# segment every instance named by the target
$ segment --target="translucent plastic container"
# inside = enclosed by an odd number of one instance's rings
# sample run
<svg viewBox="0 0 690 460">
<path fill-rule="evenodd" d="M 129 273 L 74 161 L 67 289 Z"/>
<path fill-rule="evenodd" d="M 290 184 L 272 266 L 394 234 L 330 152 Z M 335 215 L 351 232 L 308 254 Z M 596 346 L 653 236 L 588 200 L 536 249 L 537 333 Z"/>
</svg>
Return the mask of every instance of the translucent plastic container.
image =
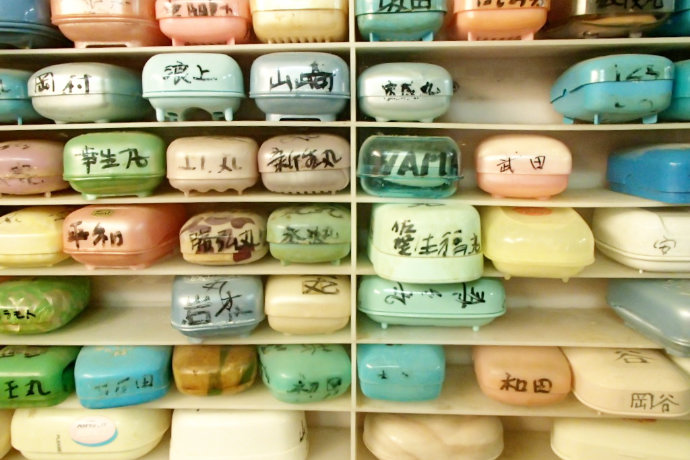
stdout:
<svg viewBox="0 0 690 460">
<path fill-rule="evenodd" d="M 535 33 L 543 27 L 547 19 L 547 13 L 551 6 L 551 0 L 523 1 L 512 1 L 492 0 L 486 1 L 464 0 L 453 0 L 453 19 L 450 25 L 452 34 L 459 39 L 472 41 L 479 40 L 532 40 Z"/>
<path fill-rule="evenodd" d="M 52 192 L 69 188 L 69 184 L 63 180 L 63 163 L 62 159 L 63 143 L 55 141 L 43 140 L 17 140 L 0 144 L 0 194 L 19 195 L 43 194 L 49 198 Z"/>
<path fill-rule="evenodd" d="M 246 390 L 253 385 L 258 373 L 258 359 L 256 350 L 254 346 L 237 345 L 199 345 L 195 346 L 179 345 L 174 348 L 172 359 L 172 368 L 176 387 L 180 393 L 196 396 L 207 396 L 238 393 Z"/>
<path fill-rule="evenodd" d="M 252 28 L 251 14 L 249 0 L 213 0 L 201 2 L 197 0 L 156 0 L 156 16 L 159 21 L 161 31 L 167 36 L 171 38 L 173 46 L 194 45 L 223 44 L 232 45 L 249 41 Z"/>
<path fill-rule="evenodd" d="M 261 42 L 272 43 L 338 42 L 336 41 L 346 41 L 348 33 L 348 0 L 292 0 L 288 2 L 283 0 L 250 0 L 254 32 Z"/>
</svg>

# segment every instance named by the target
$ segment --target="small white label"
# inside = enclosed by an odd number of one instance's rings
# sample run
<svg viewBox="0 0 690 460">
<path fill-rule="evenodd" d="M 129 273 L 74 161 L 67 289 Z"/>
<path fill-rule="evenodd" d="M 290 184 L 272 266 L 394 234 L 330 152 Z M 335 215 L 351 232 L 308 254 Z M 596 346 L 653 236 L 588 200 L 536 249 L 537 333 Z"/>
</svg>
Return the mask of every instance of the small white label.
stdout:
<svg viewBox="0 0 690 460">
<path fill-rule="evenodd" d="M 70 429 L 70 435 L 73 441 L 81 445 L 89 447 L 97 447 L 109 444 L 116 439 L 118 434 L 116 424 L 108 418 L 97 416 L 92 416 L 79 419 L 73 423 Z"/>
</svg>

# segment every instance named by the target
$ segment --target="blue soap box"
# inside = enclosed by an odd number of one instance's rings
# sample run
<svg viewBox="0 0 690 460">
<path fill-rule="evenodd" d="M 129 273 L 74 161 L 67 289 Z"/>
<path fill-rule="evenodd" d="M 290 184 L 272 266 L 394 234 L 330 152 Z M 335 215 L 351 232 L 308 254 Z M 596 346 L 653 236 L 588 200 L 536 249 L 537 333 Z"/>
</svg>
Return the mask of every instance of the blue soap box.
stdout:
<svg viewBox="0 0 690 460">
<path fill-rule="evenodd" d="M 76 392 L 81 405 L 87 408 L 108 408 L 135 405 L 158 399 L 166 394 L 170 386 L 170 373 L 172 350 L 172 346 L 86 346 L 81 349 L 75 364 L 75 376 Z"/>
<path fill-rule="evenodd" d="M 4 69 L 0 69 L 0 123 L 15 123 L 20 125 L 26 122 L 35 122 L 43 119 L 34 109 L 28 93 L 28 81 L 31 76 L 31 72 L 20 70 Z"/>
<path fill-rule="evenodd" d="M 357 350 L 357 369 L 361 391 L 369 398 L 404 402 L 430 400 L 435 399 L 440 395 L 445 376 L 445 356 L 443 347 L 439 345 L 424 345 L 402 344 L 391 345 L 381 344 L 360 344 Z"/>
<path fill-rule="evenodd" d="M 675 36 L 686 36 L 690 35 L 690 0 L 675 0 L 675 4 L 674 11 L 668 19 L 659 27 L 652 32 L 652 35 L 657 36 L 666 36 L 670 37 Z"/>
<path fill-rule="evenodd" d="M 610 189 L 618 192 L 673 204 L 690 204 L 690 144 L 661 144 L 630 149 L 618 152 L 608 157 L 607 179 Z"/>
<path fill-rule="evenodd" d="M 656 123 L 658 114 L 670 106 L 673 88 L 674 66 L 669 59 L 660 56 L 639 54 L 621 54 L 594 58 L 583 61 L 571 67 L 557 79 L 551 90 L 550 99 L 555 110 L 563 115 L 564 122 L 569 124 L 574 123 L 576 119 L 593 122 L 594 124 L 627 122 L 640 119 L 645 123 Z"/>
<path fill-rule="evenodd" d="M 379 0 L 356 0 L 356 11 L 357 23 L 360 34 L 371 42 L 380 41 L 433 41 L 434 35 L 441 29 L 447 9 L 447 0 L 431 0 L 427 1 L 403 0 L 396 2 L 383 2 Z"/>
<path fill-rule="evenodd" d="M 690 60 L 683 60 L 675 63 L 673 90 L 672 100 L 670 106 L 659 115 L 662 120 L 679 121 L 685 121 L 690 120 Z"/>
</svg>

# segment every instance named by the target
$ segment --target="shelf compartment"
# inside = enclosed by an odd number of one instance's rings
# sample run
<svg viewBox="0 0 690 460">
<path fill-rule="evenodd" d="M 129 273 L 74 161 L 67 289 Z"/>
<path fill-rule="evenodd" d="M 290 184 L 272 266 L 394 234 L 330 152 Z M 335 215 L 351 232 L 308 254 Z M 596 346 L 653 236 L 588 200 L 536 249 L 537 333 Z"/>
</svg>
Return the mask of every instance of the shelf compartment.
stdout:
<svg viewBox="0 0 690 460">
<path fill-rule="evenodd" d="M 446 369 L 446 377 L 440 397 L 432 401 L 418 402 L 398 402 L 370 399 L 358 391 L 357 412 L 399 413 L 478 415 L 552 417 L 621 417 L 609 414 L 600 414 L 580 403 L 571 392 L 566 399 L 558 403 L 545 406 L 529 407 L 504 404 L 485 396 L 480 390 L 472 367 L 468 365 L 448 365 Z M 682 416 L 673 420 L 690 420 L 690 416 Z"/>
<path fill-rule="evenodd" d="M 661 348 L 660 345 L 647 339 L 623 324 L 622 320 L 609 308 L 509 308 L 505 315 L 496 319 L 476 332 L 466 327 L 422 327 L 390 325 L 388 329 L 382 329 L 379 324 L 362 314 L 358 316 L 357 343 L 395 343 L 418 344 L 534 346 L 618 347 L 627 348 Z"/>
</svg>

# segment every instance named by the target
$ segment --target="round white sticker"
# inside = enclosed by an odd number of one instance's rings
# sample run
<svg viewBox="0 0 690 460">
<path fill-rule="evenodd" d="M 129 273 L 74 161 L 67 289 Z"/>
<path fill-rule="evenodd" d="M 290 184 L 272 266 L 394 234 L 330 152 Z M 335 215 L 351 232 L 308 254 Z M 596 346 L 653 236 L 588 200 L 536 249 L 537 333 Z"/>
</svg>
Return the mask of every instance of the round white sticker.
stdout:
<svg viewBox="0 0 690 460">
<path fill-rule="evenodd" d="M 89 447 L 97 447 L 109 444 L 116 439 L 118 434 L 116 424 L 108 418 L 97 416 L 92 416 L 79 419 L 74 422 L 70 429 L 70 435 L 73 441 L 81 445 Z"/>
</svg>

